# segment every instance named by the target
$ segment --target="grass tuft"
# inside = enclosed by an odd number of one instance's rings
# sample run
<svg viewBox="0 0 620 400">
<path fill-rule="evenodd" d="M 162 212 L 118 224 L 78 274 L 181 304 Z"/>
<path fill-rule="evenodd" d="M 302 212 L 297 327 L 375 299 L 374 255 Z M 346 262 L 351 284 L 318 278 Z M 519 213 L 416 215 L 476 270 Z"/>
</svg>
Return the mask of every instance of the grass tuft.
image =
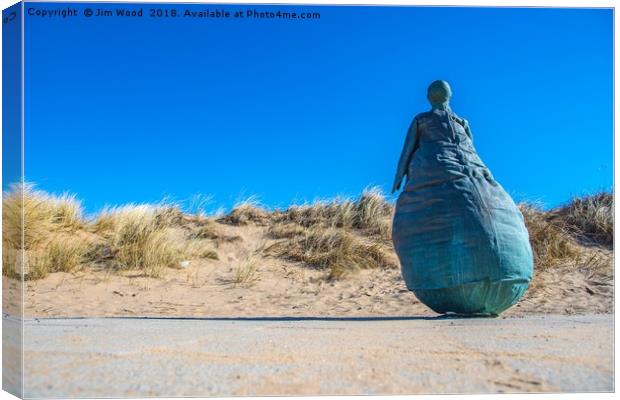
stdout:
<svg viewBox="0 0 620 400">
<path fill-rule="evenodd" d="M 23 229 L 23 248 L 27 250 L 46 240 L 51 232 L 63 230 L 68 231 L 74 231 L 83 227 L 82 211 L 80 203 L 72 195 L 64 194 L 60 196 L 54 196 L 35 189 L 34 185 L 28 183 L 23 186 L 16 184 L 11 186 L 9 190 L 3 192 L 3 241 L 9 248 L 18 249 L 22 247 L 22 227 Z"/>
<path fill-rule="evenodd" d="M 305 233 L 307 228 L 297 224 L 291 223 L 286 223 L 282 224 L 275 224 L 271 226 L 267 232 L 270 237 L 276 239 L 289 239 L 301 235 Z"/>
<path fill-rule="evenodd" d="M 250 197 L 250 198 L 241 202 L 237 203 L 229 214 L 222 217 L 220 221 L 234 225 L 247 225 L 250 223 L 254 223 L 258 225 L 265 225 L 268 221 L 269 217 L 269 213 L 263 208 L 255 197 Z"/>
<path fill-rule="evenodd" d="M 387 240 L 391 239 L 391 217 L 395 208 L 385 200 L 385 196 L 379 188 L 366 188 L 356 203 L 357 210 L 355 227 L 368 231 L 369 233 L 377 235 Z"/>
<path fill-rule="evenodd" d="M 234 268 L 233 275 L 233 282 L 238 285 L 252 285 L 258 279 L 257 274 L 257 268 L 258 260 L 256 255 L 252 254 L 247 256 L 240 261 L 238 265 Z"/>
<path fill-rule="evenodd" d="M 87 240 L 70 236 L 55 236 L 43 246 L 39 248 L 26 251 L 24 255 L 25 265 L 25 279 L 30 280 L 41 279 L 54 272 L 73 272 L 81 268 L 87 261 L 86 257 L 90 249 L 90 244 Z"/>
<path fill-rule="evenodd" d="M 614 209 L 613 194 L 609 192 L 600 192 L 594 194 L 578 198 L 574 198 L 568 205 L 555 211 L 559 217 L 563 219 L 570 228 L 577 234 L 590 239 L 597 243 L 607 246 L 613 245 L 614 223 Z"/>
<path fill-rule="evenodd" d="M 269 249 L 277 256 L 305 263 L 316 268 L 327 270 L 329 279 L 340 278 L 353 271 L 366 268 L 392 268 L 397 266 L 396 262 L 389 249 L 377 243 L 363 241 L 360 237 L 342 229 L 315 227 L 306 230 L 303 234 L 292 239 L 276 243 Z"/>
<path fill-rule="evenodd" d="M 120 208 L 107 210 L 95 221 L 96 231 L 108 237 L 112 254 L 116 263 L 116 268 L 123 270 L 133 269 L 142 271 L 145 276 L 160 277 L 165 267 L 176 267 L 183 257 L 182 243 L 169 234 L 168 228 L 180 221 L 178 209 L 172 206 L 160 204 L 156 206 L 142 205 L 135 206 L 131 205 Z"/>
<path fill-rule="evenodd" d="M 556 266 L 570 262 L 575 261 L 579 254 L 579 250 L 575 241 L 571 236 L 565 226 L 553 220 L 553 216 L 541 210 L 538 206 L 531 204 L 520 204 L 519 207 L 524 217 L 526 226 L 528 230 L 536 268 L 543 271 Z"/>
<path fill-rule="evenodd" d="M 311 204 L 293 206 L 282 213 L 277 220 L 282 223 L 293 223 L 307 228 L 317 226 L 348 229 L 358 229 L 369 235 L 378 236 L 385 240 L 389 240 L 391 233 L 391 219 L 394 207 L 386 201 L 384 195 L 379 188 L 372 187 L 364 190 L 359 198 L 355 200 L 344 198 L 336 198 L 324 201 L 316 201 Z"/>
</svg>

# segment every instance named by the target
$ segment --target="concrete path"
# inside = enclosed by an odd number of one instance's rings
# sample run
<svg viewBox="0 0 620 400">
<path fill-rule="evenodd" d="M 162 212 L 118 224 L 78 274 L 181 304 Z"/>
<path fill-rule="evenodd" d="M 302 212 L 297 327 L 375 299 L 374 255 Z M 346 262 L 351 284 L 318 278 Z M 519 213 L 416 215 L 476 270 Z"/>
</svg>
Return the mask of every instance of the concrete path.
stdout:
<svg viewBox="0 0 620 400">
<path fill-rule="evenodd" d="M 613 315 L 593 316 L 530 316 L 521 318 L 475 319 L 438 318 L 264 319 L 47 319 L 25 321 L 25 397 L 198 396 L 332 394 L 393 394 L 448 393 L 612 391 L 614 387 L 613 374 Z M 4 324 L 17 324 L 14 320 L 5 318 Z"/>
</svg>

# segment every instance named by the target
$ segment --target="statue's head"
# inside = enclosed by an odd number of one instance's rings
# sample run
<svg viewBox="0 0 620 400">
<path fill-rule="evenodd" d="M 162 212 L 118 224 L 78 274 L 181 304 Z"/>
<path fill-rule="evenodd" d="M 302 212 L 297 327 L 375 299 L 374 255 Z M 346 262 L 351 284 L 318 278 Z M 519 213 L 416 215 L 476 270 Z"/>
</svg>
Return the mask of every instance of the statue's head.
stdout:
<svg viewBox="0 0 620 400">
<path fill-rule="evenodd" d="M 430 103 L 434 106 L 449 102 L 452 93 L 451 89 L 449 85 L 446 81 L 440 80 L 436 80 L 430 84 L 428 88 L 427 97 Z"/>
</svg>

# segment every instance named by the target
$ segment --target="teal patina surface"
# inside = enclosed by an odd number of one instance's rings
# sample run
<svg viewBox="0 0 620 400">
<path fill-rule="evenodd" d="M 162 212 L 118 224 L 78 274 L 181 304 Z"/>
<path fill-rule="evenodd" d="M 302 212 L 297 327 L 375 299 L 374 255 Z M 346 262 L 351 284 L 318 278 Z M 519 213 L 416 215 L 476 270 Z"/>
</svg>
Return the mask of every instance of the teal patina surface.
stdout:
<svg viewBox="0 0 620 400">
<path fill-rule="evenodd" d="M 452 91 L 446 81 L 435 81 L 429 86 L 428 97 L 433 109 L 416 116 L 411 123 L 397 169 L 393 192 L 398 190 L 405 178 L 405 187 L 398 199 L 393 224 L 393 242 L 401 264 L 402 274 L 408 288 L 413 291 L 420 301 L 438 313 L 499 314 L 517 302 L 528 287 L 533 272 L 533 259 L 528 234 L 522 215 L 512 199 L 493 177 L 477 154 L 472 142 L 472 134 L 467 121 L 455 114 L 448 106 Z"/>
</svg>

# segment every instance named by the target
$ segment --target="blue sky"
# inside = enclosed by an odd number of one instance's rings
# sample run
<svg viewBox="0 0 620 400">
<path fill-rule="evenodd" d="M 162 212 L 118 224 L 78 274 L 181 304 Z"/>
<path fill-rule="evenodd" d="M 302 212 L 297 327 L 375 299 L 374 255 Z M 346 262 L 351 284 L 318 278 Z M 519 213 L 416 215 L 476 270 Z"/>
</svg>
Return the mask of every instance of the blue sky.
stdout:
<svg viewBox="0 0 620 400">
<path fill-rule="evenodd" d="M 212 207 L 229 207 L 241 198 L 256 194 L 265 205 L 283 207 L 291 203 L 338 195 L 355 195 L 370 184 L 390 190 L 407 126 L 415 114 L 427 110 L 426 89 L 431 80 L 446 79 L 453 87 L 453 110 L 470 121 L 477 151 L 498 180 L 516 200 L 535 200 L 554 207 L 573 196 L 613 186 L 613 13 L 608 9 L 457 8 L 306 6 L 250 6 L 256 10 L 320 11 L 320 20 L 148 18 L 149 5 L 136 5 L 145 12 L 144 18 L 85 18 L 82 10 L 93 5 L 78 4 L 79 17 L 61 19 L 26 16 L 25 25 L 25 176 L 49 192 L 75 192 L 90 213 L 107 204 L 156 201 L 167 195 L 181 201 L 199 193 L 213 195 Z M 197 10 L 220 8 L 245 11 L 248 6 L 176 5 L 170 8 Z M 25 7 L 60 9 L 63 4 L 27 3 Z M 99 4 L 99 8 L 116 9 L 116 4 Z"/>
<path fill-rule="evenodd" d="M 20 62 L 22 54 L 21 49 L 21 22 L 19 5 L 13 5 L 3 11 L 3 20 L 8 21 L 3 26 L 2 44 L 3 48 L 2 73 L 3 98 L 2 107 L 2 170 L 3 188 L 7 188 L 13 183 L 19 181 L 21 174 L 21 100 L 21 73 Z"/>
</svg>

